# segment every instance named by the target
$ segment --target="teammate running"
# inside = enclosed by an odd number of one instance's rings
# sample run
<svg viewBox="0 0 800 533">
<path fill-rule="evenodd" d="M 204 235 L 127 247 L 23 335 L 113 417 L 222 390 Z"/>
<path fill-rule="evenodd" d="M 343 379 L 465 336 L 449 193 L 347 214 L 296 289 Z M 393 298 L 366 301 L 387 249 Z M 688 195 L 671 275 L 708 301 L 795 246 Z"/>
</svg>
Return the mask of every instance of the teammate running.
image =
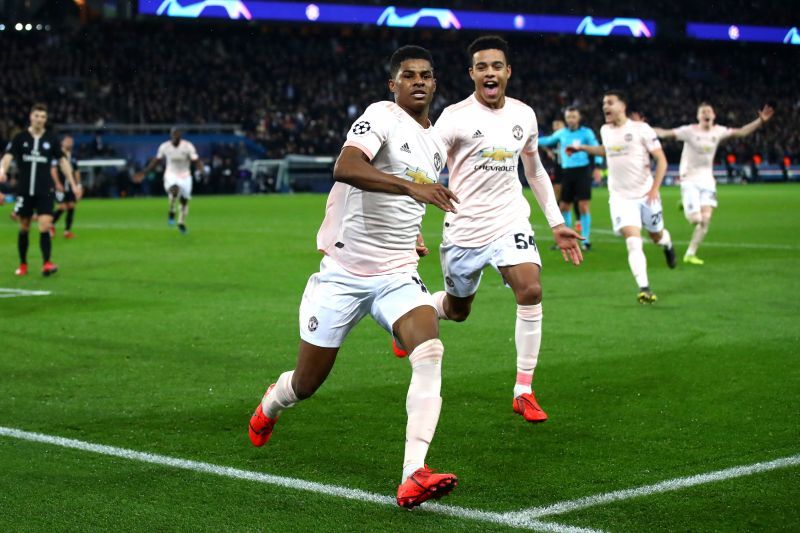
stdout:
<svg viewBox="0 0 800 533">
<path fill-rule="evenodd" d="M 759 111 L 757 119 L 739 128 L 729 128 L 715 124 L 715 113 L 711 104 L 703 101 L 697 108 L 698 124 L 686 125 L 673 129 L 653 128 L 657 135 L 663 139 L 673 138 L 684 143 L 682 151 L 679 169 L 682 203 L 685 215 L 688 221 L 695 226 L 689 246 L 683 258 L 684 263 L 695 265 L 703 265 L 704 261 L 696 256 L 697 250 L 707 234 L 714 209 L 717 207 L 716 181 L 713 174 L 713 164 L 716 151 L 720 142 L 730 137 L 744 137 L 753 133 L 772 118 L 775 109 L 767 104 Z"/>
<path fill-rule="evenodd" d="M 432 128 L 427 114 L 436 88 L 431 55 L 426 49 L 407 45 L 397 50 L 391 58 L 389 87 L 396 101 L 372 103 L 351 128 L 334 168 L 335 184 L 328 198 L 325 218 L 317 236 L 318 249 L 324 253 L 319 272 L 310 277 L 300 305 L 300 349 L 295 369 L 284 373 L 267 390 L 250 421 L 249 435 L 254 446 L 262 446 L 269 440 L 276 422 L 284 410 L 311 396 L 325 382 L 347 333 L 367 314 L 409 348 L 412 374 L 406 401 L 408 417 L 402 475 L 396 503 L 410 509 L 429 499 L 446 495 L 457 485 L 456 475 L 436 473 L 425 465 L 425 458 L 438 421 L 441 407 L 441 367 L 444 348 L 438 336 L 438 323 L 432 299 L 418 274 L 417 238 L 427 202 L 452 213 L 457 197 L 437 182 L 445 159 L 444 146 Z"/>
<path fill-rule="evenodd" d="M 197 173 L 202 176 L 204 171 L 202 163 L 193 144 L 186 140 L 182 139 L 182 131 L 175 126 L 170 132 L 171 140 L 162 143 L 159 147 L 156 157 L 151 160 L 145 168 L 134 176 L 134 181 L 140 182 L 145 174 L 153 170 L 162 161 L 166 160 L 166 167 L 164 173 L 164 187 L 169 199 L 168 224 L 173 226 L 175 222 L 175 203 L 179 198 L 180 204 L 180 210 L 178 218 L 178 228 L 184 235 L 188 231 L 185 224 L 192 191 L 192 178 L 190 168 L 191 162 L 195 164 Z"/>
<path fill-rule="evenodd" d="M 638 285 L 637 300 L 643 304 L 653 304 L 658 298 L 650 288 L 641 232 L 642 226 L 648 231 L 653 242 L 663 248 L 669 268 L 676 268 L 675 254 L 669 231 L 664 227 L 663 214 L 659 190 L 667 168 L 667 160 L 656 134 L 647 123 L 629 119 L 626 114 L 627 98 L 621 91 L 612 90 L 606 92 L 603 98 L 603 110 L 606 122 L 601 128 L 602 146 L 579 145 L 567 147 L 567 154 L 583 151 L 596 156 L 607 157 L 610 213 L 614 232 L 623 236 L 626 240 L 629 266 Z M 650 164 L 651 155 L 656 161 L 655 179 L 651 173 Z"/>
<path fill-rule="evenodd" d="M 459 212 L 448 212 L 445 217 L 444 237 L 440 253 L 446 289 L 433 295 L 439 318 L 461 322 L 468 318 L 485 266 L 492 265 L 512 289 L 517 303 L 515 333 L 517 370 L 512 403 L 513 410 L 529 422 L 543 422 L 548 418 L 535 398 L 531 385 L 539 353 L 542 331 L 542 296 L 540 278 L 541 261 L 530 220 L 530 205 L 523 195 L 517 169 L 521 156 L 527 180 L 551 228 L 565 260 L 580 265 L 582 257 L 578 243 L 579 235 L 565 226 L 550 180 L 540 160 L 537 146 L 538 128 L 535 113 L 528 105 L 504 95 L 510 74 L 508 43 L 499 37 L 486 35 L 474 41 L 468 48 L 470 62 L 469 73 L 474 85 L 474 93 L 466 99 L 445 109 L 435 126 L 446 145 L 450 172 L 449 188 L 460 198 Z"/>
</svg>

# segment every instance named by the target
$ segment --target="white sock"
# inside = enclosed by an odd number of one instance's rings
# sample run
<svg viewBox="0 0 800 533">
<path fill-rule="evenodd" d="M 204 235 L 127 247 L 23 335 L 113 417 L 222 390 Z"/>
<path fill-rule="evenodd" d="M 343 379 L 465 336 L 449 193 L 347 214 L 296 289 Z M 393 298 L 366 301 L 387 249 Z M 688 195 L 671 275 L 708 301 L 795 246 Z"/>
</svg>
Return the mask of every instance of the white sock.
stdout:
<svg viewBox="0 0 800 533">
<path fill-rule="evenodd" d="M 180 224 L 184 224 L 185 223 L 185 219 L 188 213 L 189 207 L 188 208 L 188 203 L 184 204 L 181 204 L 178 223 Z"/>
<path fill-rule="evenodd" d="M 291 386 L 291 382 L 294 371 L 287 371 L 281 375 L 272 389 L 269 394 L 262 399 L 262 409 L 264 413 L 268 418 L 275 419 L 280 415 L 282 411 L 293 406 L 299 402 L 299 400 Z"/>
<path fill-rule="evenodd" d="M 656 244 L 665 248 L 669 248 L 672 245 L 671 236 L 668 230 L 665 227 L 662 232 L 662 236 L 660 240 Z"/>
<path fill-rule="evenodd" d="M 649 287 L 647 271 L 647 261 L 643 249 L 643 242 L 641 237 L 629 237 L 625 239 L 628 252 L 628 260 L 631 271 L 637 283 L 640 288 Z"/>
<path fill-rule="evenodd" d="M 406 407 L 408 416 L 402 478 L 401 484 L 418 469 L 424 466 L 427 452 L 438 422 L 441 408 L 441 365 L 444 349 L 442 342 L 438 339 L 431 339 L 419 345 L 408 357 L 413 371 L 407 395 Z"/>
<path fill-rule="evenodd" d="M 515 339 L 517 354 L 517 372 L 514 393 L 515 398 L 526 393 L 532 393 L 531 384 L 539 353 L 541 343 L 542 323 L 542 303 L 533 305 L 518 305 L 515 332 Z"/>
<path fill-rule="evenodd" d="M 435 308 L 440 320 L 449 320 L 449 318 L 446 314 L 444 307 L 444 301 L 446 297 L 447 293 L 444 291 L 438 291 L 432 295 L 434 302 Z"/>
<path fill-rule="evenodd" d="M 696 224 L 689 246 L 687 250 L 686 255 L 695 255 L 698 248 L 704 239 L 708 231 L 710 221 L 702 220 Z"/>
</svg>

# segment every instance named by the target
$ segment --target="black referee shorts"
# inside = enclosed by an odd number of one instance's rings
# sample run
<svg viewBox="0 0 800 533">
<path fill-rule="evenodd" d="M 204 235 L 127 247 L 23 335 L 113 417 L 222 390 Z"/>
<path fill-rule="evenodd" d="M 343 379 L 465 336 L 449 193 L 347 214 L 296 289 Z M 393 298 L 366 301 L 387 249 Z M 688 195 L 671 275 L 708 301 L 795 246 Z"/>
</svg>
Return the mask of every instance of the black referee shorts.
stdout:
<svg viewBox="0 0 800 533">
<path fill-rule="evenodd" d="M 591 200 L 592 185 L 591 168 L 588 164 L 587 166 L 568 168 L 561 168 L 562 178 L 561 201 L 571 203 L 582 200 Z"/>
<path fill-rule="evenodd" d="M 34 195 L 21 195 L 17 196 L 14 212 L 22 218 L 31 218 L 34 212 L 39 215 L 52 215 L 53 211 L 54 197 L 53 193 L 43 193 Z"/>
</svg>

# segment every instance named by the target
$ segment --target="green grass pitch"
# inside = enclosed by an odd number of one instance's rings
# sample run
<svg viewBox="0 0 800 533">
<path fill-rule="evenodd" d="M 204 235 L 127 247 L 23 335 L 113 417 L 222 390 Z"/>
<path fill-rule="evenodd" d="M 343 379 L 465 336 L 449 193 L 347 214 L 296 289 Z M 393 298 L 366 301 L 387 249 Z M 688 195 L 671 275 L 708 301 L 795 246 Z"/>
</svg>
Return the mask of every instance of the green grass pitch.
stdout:
<svg viewBox="0 0 800 533">
<path fill-rule="evenodd" d="M 9 206 L 0 209 L 0 288 L 53 291 L 50 296 L 0 298 L 0 426 L 393 495 L 401 470 L 409 364 L 392 356 L 388 336 L 368 318 L 347 338 L 331 376 L 316 396 L 284 414 L 267 448 L 252 448 L 245 433 L 249 416 L 267 385 L 294 364 L 298 339 L 297 307 L 307 279 L 319 267 L 314 238 L 326 204 L 324 195 L 250 197 L 199 197 L 193 200 L 186 237 L 166 225 L 166 199 L 88 200 L 78 205 L 72 242 L 56 237 L 53 257 L 62 269 L 54 278 L 41 278 L 37 236 L 31 237 L 30 276 L 16 279 L 16 228 L 8 218 Z M 661 249 L 646 244 L 651 285 L 660 299 L 654 306 L 638 306 L 623 240 L 610 234 L 606 191 L 595 192 L 593 248 L 580 268 L 568 265 L 548 247 L 553 240 L 534 201 L 533 220 L 544 262 L 544 338 L 533 387 L 550 421 L 528 426 L 510 410 L 514 375 L 514 300 L 495 273 L 487 269 L 470 318 L 464 324 L 441 323 L 445 349 L 442 416 L 427 460 L 435 468 L 459 474 L 460 486 L 442 503 L 487 511 L 507 512 L 800 454 L 800 314 L 798 185 L 720 186 L 720 205 L 699 255 L 707 265 L 667 270 Z M 0 530 L 365 531 L 507 531 L 505 526 L 427 512 L 417 512 L 164 467 L 0 436 Z M 792 467 L 667 493 L 630 499 L 542 519 L 563 525 L 614 531 L 788 531 L 800 528 L 800 469 Z M 420 273 L 431 291 L 443 287 L 437 253 L 443 214 L 429 207 L 423 232 L 434 253 L 421 261 Z M 692 230 L 677 208 L 678 189 L 664 190 L 665 219 L 681 257 Z"/>
</svg>

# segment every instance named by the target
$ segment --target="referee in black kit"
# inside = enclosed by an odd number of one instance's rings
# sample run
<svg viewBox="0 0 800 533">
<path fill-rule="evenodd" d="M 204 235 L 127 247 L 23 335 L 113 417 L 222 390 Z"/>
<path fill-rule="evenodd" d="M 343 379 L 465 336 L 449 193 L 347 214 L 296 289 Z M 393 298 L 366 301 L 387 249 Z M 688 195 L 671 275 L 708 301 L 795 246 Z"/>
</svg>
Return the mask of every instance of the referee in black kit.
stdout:
<svg viewBox="0 0 800 533">
<path fill-rule="evenodd" d="M 47 119 L 47 109 L 44 104 L 38 103 L 32 106 L 30 114 L 30 125 L 28 129 L 17 134 L 8 145 L 0 163 L 0 183 L 7 181 L 6 175 L 12 159 L 16 161 L 18 170 L 17 203 L 15 210 L 19 217 L 20 230 L 18 237 L 18 246 L 20 265 L 15 274 L 22 277 L 28 273 L 27 256 L 31 220 L 34 212 L 38 214 L 38 226 L 40 234 L 40 246 L 43 260 L 42 275 L 48 276 L 56 272 L 59 268 L 50 261 L 51 249 L 51 240 L 50 229 L 52 225 L 54 190 L 64 191 L 57 172 L 56 167 L 60 168 L 66 178 L 73 185 L 73 190 L 77 190 L 69 161 L 63 157 L 58 138 L 52 133 L 45 130 Z"/>
</svg>

